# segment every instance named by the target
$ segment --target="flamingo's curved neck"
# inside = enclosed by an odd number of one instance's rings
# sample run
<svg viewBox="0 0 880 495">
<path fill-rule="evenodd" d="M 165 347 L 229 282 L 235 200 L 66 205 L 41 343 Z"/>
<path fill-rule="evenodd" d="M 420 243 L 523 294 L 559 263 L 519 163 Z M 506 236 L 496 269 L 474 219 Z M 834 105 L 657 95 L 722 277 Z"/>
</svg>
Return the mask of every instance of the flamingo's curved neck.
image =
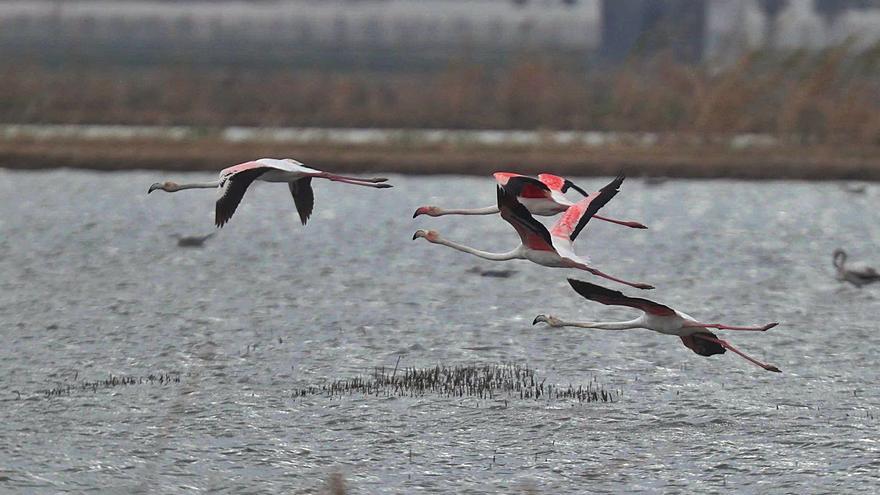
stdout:
<svg viewBox="0 0 880 495">
<path fill-rule="evenodd" d="M 496 206 L 489 206 L 484 208 L 464 209 L 440 209 L 436 216 L 449 215 L 486 215 L 495 214 L 499 213 L 499 208 Z"/>
<path fill-rule="evenodd" d="M 562 326 L 596 329 L 615 330 L 624 330 L 629 329 L 644 328 L 641 317 L 633 320 L 618 322 L 588 322 L 584 323 L 572 322 L 562 322 Z"/>
<path fill-rule="evenodd" d="M 495 261 L 503 261 L 515 259 L 522 259 L 521 246 L 507 253 L 495 253 L 483 251 L 447 240 L 442 238 L 437 238 L 433 243 L 441 244 L 457 250 L 477 256 L 484 259 Z"/>
</svg>

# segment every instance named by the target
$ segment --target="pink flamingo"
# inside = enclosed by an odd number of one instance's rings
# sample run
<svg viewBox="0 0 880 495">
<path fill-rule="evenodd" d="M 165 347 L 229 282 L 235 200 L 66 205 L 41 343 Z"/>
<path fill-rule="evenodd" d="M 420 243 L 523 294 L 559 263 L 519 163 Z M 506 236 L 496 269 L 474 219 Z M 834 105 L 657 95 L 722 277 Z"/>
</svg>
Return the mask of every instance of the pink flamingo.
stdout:
<svg viewBox="0 0 880 495">
<path fill-rule="evenodd" d="M 360 178 L 337 175 L 310 168 L 293 159 L 281 159 L 264 158 L 243 163 L 220 170 L 219 180 L 202 183 L 178 184 L 174 182 L 155 183 L 150 186 L 148 194 L 157 189 L 172 192 L 195 188 L 219 188 L 222 194 L 216 203 L 215 216 L 215 223 L 219 228 L 229 221 L 251 183 L 256 180 L 287 183 L 291 193 L 302 224 L 306 224 L 313 210 L 314 204 L 314 195 L 311 185 L 312 178 L 321 178 L 344 183 L 377 188 L 391 188 L 391 185 L 381 183 L 388 180 L 384 178 Z"/>
<path fill-rule="evenodd" d="M 610 276 L 590 266 L 588 260 L 577 255 L 573 249 L 573 242 L 592 216 L 616 194 L 625 177 L 621 175 L 604 187 L 595 195 L 589 196 L 568 208 L 564 215 L 559 219 L 550 231 L 533 217 L 526 208 L 516 199 L 516 193 L 504 187 L 497 187 L 497 201 L 501 217 L 513 226 L 521 238 L 521 244 L 511 251 L 504 253 L 493 253 L 479 250 L 441 238 L 436 231 L 417 230 L 413 236 L 413 240 L 421 237 L 432 243 L 439 244 L 489 260 L 498 261 L 525 259 L 544 266 L 581 269 L 600 277 L 641 289 L 653 289 L 653 286 L 642 283 L 634 283 Z"/>
<path fill-rule="evenodd" d="M 574 189 L 585 197 L 591 196 L 571 181 L 552 174 L 540 174 L 537 179 L 513 173 L 501 172 L 495 172 L 494 176 L 499 185 L 514 193 L 518 201 L 524 205 L 532 215 L 547 216 L 552 216 L 565 211 L 574 204 L 563 195 L 570 189 Z M 498 206 L 470 209 L 444 209 L 434 206 L 421 206 L 414 212 L 413 218 L 423 214 L 434 217 L 446 215 L 487 215 L 499 213 Z M 633 228 L 648 229 L 645 225 L 638 222 L 617 220 L 597 215 L 593 215 L 596 219 Z"/>
<path fill-rule="evenodd" d="M 685 345 L 699 355 L 706 356 L 725 353 L 728 348 L 748 361 L 768 371 L 781 372 L 777 367 L 760 362 L 740 351 L 708 330 L 710 328 L 725 330 L 758 331 L 765 331 L 778 325 L 774 322 L 763 326 L 750 327 L 732 326 L 715 323 L 703 323 L 684 313 L 664 305 L 645 299 L 628 297 L 618 291 L 614 291 L 597 285 L 573 279 L 568 280 L 573 289 L 585 298 L 605 305 L 626 306 L 641 310 L 644 314 L 632 320 L 619 322 L 578 323 L 563 321 L 553 316 L 539 315 L 534 319 L 533 324 L 544 322 L 553 327 L 574 327 L 613 330 L 623 330 L 641 328 L 652 330 L 663 334 L 679 336 Z"/>
</svg>

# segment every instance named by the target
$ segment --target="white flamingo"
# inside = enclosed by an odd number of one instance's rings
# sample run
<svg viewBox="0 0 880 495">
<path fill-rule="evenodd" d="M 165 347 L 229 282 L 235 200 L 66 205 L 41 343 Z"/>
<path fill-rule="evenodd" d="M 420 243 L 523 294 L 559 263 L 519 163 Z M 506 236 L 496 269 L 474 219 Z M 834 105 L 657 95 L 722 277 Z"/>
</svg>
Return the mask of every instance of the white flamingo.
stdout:
<svg viewBox="0 0 880 495">
<path fill-rule="evenodd" d="M 685 345 L 699 355 L 706 356 L 723 353 L 728 349 L 763 369 L 774 372 L 781 372 L 777 367 L 763 363 L 743 353 L 724 340 L 720 339 L 707 329 L 751 331 L 765 331 L 778 325 L 778 323 L 770 323 L 762 326 L 748 327 L 699 322 L 689 315 L 664 305 L 645 299 L 628 297 L 621 293 L 593 284 L 573 279 L 568 279 L 572 288 L 585 298 L 605 305 L 626 306 L 641 310 L 644 314 L 632 320 L 617 322 L 580 323 L 563 321 L 553 316 L 539 315 L 534 319 L 533 324 L 544 322 L 553 327 L 573 327 L 610 330 L 649 329 L 663 334 L 679 336 Z"/>
<path fill-rule="evenodd" d="M 280 159 L 264 158 L 243 163 L 221 170 L 218 180 L 201 183 L 180 184 L 173 182 L 154 183 L 150 187 L 147 194 L 159 189 L 170 192 L 196 188 L 220 188 L 221 197 L 216 201 L 215 224 L 220 228 L 231 218 L 247 189 L 254 180 L 288 183 L 301 223 L 305 225 L 313 210 L 314 204 L 314 195 L 311 185 L 312 178 L 322 178 L 338 182 L 377 188 L 391 188 L 389 184 L 381 184 L 388 180 L 384 178 L 359 178 L 333 174 L 307 167 L 294 159 Z"/>
<path fill-rule="evenodd" d="M 563 195 L 570 189 L 574 189 L 585 197 L 590 197 L 588 193 L 569 180 L 550 174 L 539 174 L 538 179 L 508 172 L 497 172 L 492 175 L 500 185 L 515 195 L 518 201 L 524 205 L 532 215 L 547 216 L 552 216 L 565 211 L 574 204 Z M 435 217 L 447 215 L 487 215 L 499 213 L 499 208 L 495 206 L 470 209 L 443 209 L 436 206 L 421 206 L 414 212 L 413 218 L 423 215 Z M 617 220 L 597 215 L 593 215 L 596 219 L 633 228 L 648 229 L 645 225 L 638 222 Z"/>
<path fill-rule="evenodd" d="M 511 251 L 504 253 L 493 253 L 479 250 L 441 238 L 436 231 L 417 230 L 413 236 L 413 240 L 421 237 L 432 243 L 439 244 L 489 260 L 498 261 L 525 259 L 544 266 L 581 269 L 600 277 L 641 289 L 654 289 L 650 284 L 629 282 L 606 274 L 590 266 L 588 260 L 577 255 L 573 249 L 573 242 L 592 216 L 616 194 L 625 177 L 619 176 L 594 195 L 590 196 L 571 206 L 549 232 L 544 225 L 537 221 L 517 199 L 514 193 L 503 187 L 497 187 L 498 208 L 502 218 L 515 228 L 521 239 L 521 244 Z"/>
</svg>

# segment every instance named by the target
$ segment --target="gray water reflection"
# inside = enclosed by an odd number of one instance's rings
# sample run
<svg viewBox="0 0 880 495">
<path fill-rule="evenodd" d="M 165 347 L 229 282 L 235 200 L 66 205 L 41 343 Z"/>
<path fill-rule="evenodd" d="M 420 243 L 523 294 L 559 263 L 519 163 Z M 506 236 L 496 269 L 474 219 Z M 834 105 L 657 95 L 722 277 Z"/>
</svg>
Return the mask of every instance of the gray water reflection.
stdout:
<svg viewBox="0 0 880 495">
<path fill-rule="evenodd" d="M 341 471 L 351 492 L 474 492 L 534 490 L 541 493 L 617 492 L 876 492 L 880 475 L 878 431 L 877 296 L 880 287 L 852 288 L 834 281 L 829 253 L 842 245 L 856 258 L 876 262 L 880 228 L 874 218 L 879 190 L 853 196 L 834 184 L 671 181 L 652 188 L 630 178 L 605 213 L 648 223 L 648 232 L 592 223 L 578 247 L 607 272 L 657 285 L 650 296 L 705 319 L 735 323 L 784 322 L 767 334 L 727 333 L 739 347 L 784 369 L 782 375 L 764 372 L 729 354 L 706 359 L 691 353 L 674 338 L 643 331 L 617 333 L 531 327 L 534 315 L 547 312 L 575 319 L 627 317 L 632 313 L 582 301 L 564 282 L 568 272 L 515 261 L 503 266 L 409 239 L 416 228 L 436 228 L 448 237 L 488 250 L 507 250 L 517 243 L 514 231 L 497 217 L 410 218 L 416 205 L 485 206 L 495 198 L 490 179 L 393 177 L 396 188 L 386 191 L 360 190 L 337 184 L 316 184 L 316 211 L 308 227 L 299 226 L 285 186 L 261 184 L 251 190 L 231 223 L 201 249 L 179 249 L 170 233 L 201 234 L 211 230 L 214 193 L 206 191 L 145 195 L 157 173 L 13 172 L 0 172 L 0 378 L 0 491 L 145 490 L 172 494 L 200 490 L 309 492 L 321 488 L 332 473 Z M 393 366 L 400 354 L 402 366 L 509 361 L 525 363 L 556 384 L 599 382 L 621 393 L 620 402 L 583 404 L 517 400 L 500 409 L 489 402 L 443 398 L 289 398 L 296 387 L 359 374 L 376 365 Z M 115 387 L 45 399 L 39 391 L 56 385 L 117 375 L 142 376 L 158 372 L 180 373 L 180 383 Z M 470 269 L 515 268 L 510 278 L 488 278 Z M 599 186 L 602 180 L 582 180 L 582 185 Z"/>
</svg>

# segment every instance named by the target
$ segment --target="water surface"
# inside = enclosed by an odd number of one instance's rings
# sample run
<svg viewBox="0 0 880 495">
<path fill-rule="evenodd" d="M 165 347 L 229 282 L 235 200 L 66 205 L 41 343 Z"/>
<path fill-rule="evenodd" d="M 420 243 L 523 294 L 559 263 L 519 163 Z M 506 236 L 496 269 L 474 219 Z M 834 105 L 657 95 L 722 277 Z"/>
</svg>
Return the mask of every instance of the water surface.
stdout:
<svg viewBox="0 0 880 495">
<path fill-rule="evenodd" d="M 169 493 L 213 490 L 306 493 L 319 489 L 339 472 L 352 493 L 536 491 L 540 493 L 620 492 L 875 493 L 880 485 L 877 300 L 879 286 L 856 289 L 834 281 L 829 254 L 840 245 L 857 258 L 879 264 L 880 228 L 874 217 L 880 189 L 851 195 L 834 183 L 704 181 L 671 181 L 654 187 L 630 178 L 604 214 L 648 223 L 647 232 L 593 222 L 577 244 L 604 272 L 657 285 L 647 296 L 704 319 L 734 324 L 783 323 L 767 333 L 728 332 L 724 335 L 743 350 L 782 368 L 783 374 L 766 373 L 730 353 L 705 359 L 692 353 L 675 338 L 646 331 L 613 332 L 533 327 L 531 321 L 538 312 L 587 321 L 632 317 L 635 313 L 585 301 L 567 287 L 566 275 L 596 281 L 588 275 L 518 261 L 500 265 L 409 238 L 417 228 L 435 228 L 448 237 L 486 250 L 509 250 L 519 241 L 511 228 L 498 217 L 410 218 L 419 204 L 484 207 L 495 199 L 490 179 L 393 177 L 395 189 L 378 191 L 316 181 L 316 211 L 307 227 L 300 226 L 284 185 L 256 184 L 228 225 L 202 249 L 179 249 L 171 234 L 202 234 L 213 230 L 213 191 L 144 194 L 157 173 L 15 172 L 0 171 L 0 446 L 0 491 L 150 491 Z M 399 356 L 402 366 L 511 362 L 527 364 L 555 385 L 597 383 L 621 393 L 614 403 L 526 400 L 497 401 L 438 397 L 290 398 L 296 388 L 361 374 L 375 366 L 394 366 Z M 110 387 L 46 398 L 44 390 L 121 375 L 141 377 L 156 373 L 179 374 L 180 382 Z M 481 277 L 470 269 L 515 268 L 510 278 Z M 581 186 L 600 187 L 604 180 L 583 179 Z M 202 180 L 207 173 L 177 178 Z"/>
</svg>

